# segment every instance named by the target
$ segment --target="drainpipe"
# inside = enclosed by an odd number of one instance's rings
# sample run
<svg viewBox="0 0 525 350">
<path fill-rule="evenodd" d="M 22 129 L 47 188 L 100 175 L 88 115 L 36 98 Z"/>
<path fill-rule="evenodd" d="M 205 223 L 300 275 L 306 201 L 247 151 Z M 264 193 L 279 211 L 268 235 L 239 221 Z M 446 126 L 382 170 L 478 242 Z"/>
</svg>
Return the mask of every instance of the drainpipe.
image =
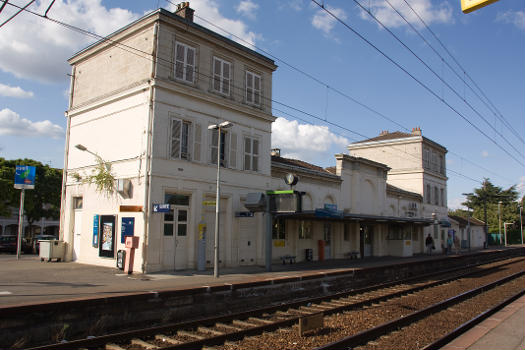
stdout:
<svg viewBox="0 0 525 350">
<path fill-rule="evenodd" d="M 71 118 L 69 115 L 69 111 L 72 109 L 74 90 L 75 66 L 72 66 L 72 72 L 70 78 L 70 86 L 69 103 L 68 110 L 64 113 L 67 120 L 65 143 L 64 160 L 63 175 L 62 179 L 61 194 L 60 219 L 59 228 L 59 239 L 65 240 L 65 234 L 64 230 L 65 218 L 66 194 L 67 173 L 68 165 L 69 148 L 70 130 Z M 72 251 L 72 246 L 73 238 L 71 234 L 69 238 L 69 243 L 67 248 L 66 259 L 71 255 Z M 68 230 L 68 233 L 71 233 L 71 230 Z"/>
<path fill-rule="evenodd" d="M 147 143 L 145 173 L 145 183 L 144 228 L 144 232 L 142 246 L 142 257 L 143 261 L 141 266 L 141 270 L 143 274 L 147 271 L 147 252 L 150 223 L 151 205 L 151 189 L 152 155 L 153 137 L 154 125 L 153 121 L 155 113 L 154 94 L 154 80 L 156 76 L 156 69 L 158 38 L 159 22 L 157 21 L 154 27 L 154 32 L 152 56 L 151 77 L 150 79 L 149 106 L 147 139 Z"/>
</svg>

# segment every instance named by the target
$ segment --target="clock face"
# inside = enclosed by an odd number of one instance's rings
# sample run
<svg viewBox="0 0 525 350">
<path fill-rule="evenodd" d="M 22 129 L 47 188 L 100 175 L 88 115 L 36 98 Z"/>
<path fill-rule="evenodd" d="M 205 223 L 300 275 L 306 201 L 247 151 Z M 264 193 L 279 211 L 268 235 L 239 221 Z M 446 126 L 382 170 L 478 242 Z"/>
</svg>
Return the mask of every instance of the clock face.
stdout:
<svg viewBox="0 0 525 350">
<path fill-rule="evenodd" d="M 294 185 L 296 184 L 298 179 L 294 174 L 290 173 L 285 176 L 285 183 L 288 185 Z"/>
</svg>

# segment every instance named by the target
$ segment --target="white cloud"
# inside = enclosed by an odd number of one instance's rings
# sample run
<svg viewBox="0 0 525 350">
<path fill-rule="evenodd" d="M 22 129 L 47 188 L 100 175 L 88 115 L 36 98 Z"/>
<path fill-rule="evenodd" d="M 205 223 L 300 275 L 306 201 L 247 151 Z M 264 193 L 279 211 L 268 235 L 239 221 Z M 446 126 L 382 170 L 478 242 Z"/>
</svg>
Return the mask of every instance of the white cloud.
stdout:
<svg viewBox="0 0 525 350">
<path fill-rule="evenodd" d="M 522 11 L 508 11 L 503 13 L 499 13 L 496 18 L 496 21 L 504 23 L 511 24 L 515 26 L 519 29 L 521 30 L 525 30 L 525 13 Z"/>
<path fill-rule="evenodd" d="M 484 149 L 481 153 L 482 157 L 487 158 L 489 156 L 489 152 L 485 150 Z"/>
<path fill-rule="evenodd" d="M 328 151 L 333 146 L 344 149 L 350 143 L 348 139 L 339 136 L 332 133 L 327 126 L 304 124 L 299 124 L 296 120 L 291 121 L 281 117 L 276 119 L 272 126 L 272 148 L 281 148 L 281 155 L 288 158 L 292 158 L 310 161 L 323 153 Z"/>
<path fill-rule="evenodd" d="M 0 135 L 9 135 L 29 137 L 49 137 L 57 139 L 64 136 L 64 131 L 62 127 L 53 123 L 48 120 L 38 122 L 34 122 L 24 118 L 21 118 L 19 114 L 7 108 L 0 111 Z"/>
<path fill-rule="evenodd" d="M 440 5 L 433 5 L 430 0 L 411 0 L 410 5 L 419 16 L 424 20 L 427 25 L 434 23 L 453 23 L 453 10 L 451 6 L 448 2 L 438 2 Z M 406 22 L 383 0 L 372 0 L 369 4 L 369 9 L 371 13 L 387 27 L 392 28 L 407 26 Z M 395 8 L 413 25 L 418 28 L 425 26 L 421 22 L 418 17 L 406 4 L 403 0 L 389 0 L 390 4 Z M 360 15 L 362 19 L 368 20 L 374 22 L 376 21 L 365 11 L 361 11 Z M 362 6 L 368 7 L 366 3 Z"/>
<path fill-rule="evenodd" d="M 262 40 L 262 35 L 249 30 L 247 25 L 242 20 L 234 20 L 224 17 L 219 10 L 219 6 L 215 0 L 192 0 L 190 3 L 191 8 L 195 9 L 194 21 L 201 24 L 206 27 L 244 45 L 252 46 L 256 45 L 256 40 Z M 166 8 L 171 11 L 175 10 L 176 5 L 170 5 Z M 240 40 L 230 34 L 226 33 L 229 32 L 242 39 Z M 220 28 L 225 30 L 228 32 L 223 32 Z"/>
<path fill-rule="evenodd" d="M 33 92 L 24 90 L 20 87 L 14 87 L 6 85 L 0 83 L 0 95 L 3 96 L 7 97 L 24 98 L 31 98 L 34 96 Z"/>
<path fill-rule="evenodd" d="M 25 12 L 24 11 L 3 27 L 0 37 L 0 69 L 13 74 L 17 77 L 46 82 L 65 82 L 70 71 L 67 59 L 80 49 L 96 40 L 87 36 L 73 31 L 50 21 Z M 100 35 L 106 35 L 127 24 L 140 16 L 127 10 L 118 8 L 108 9 L 101 4 L 101 0 L 56 0 L 48 15 L 49 17 L 90 31 Z M 49 1 L 38 0 L 29 9 L 38 13 L 44 13 L 49 5 Z M 8 5 L 2 12 L 2 19 L 13 14 L 16 9 Z"/>
<path fill-rule="evenodd" d="M 255 19 L 256 17 L 256 12 L 259 7 L 259 5 L 255 3 L 250 0 L 244 0 L 239 3 L 239 4 L 236 9 L 237 13 L 239 13 L 245 16 L 250 19 Z"/>
<path fill-rule="evenodd" d="M 449 198 L 447 202 L 448 209 L 452 210 L 461 209 L 465 209 L 465 207 L 461 204 L 466 201 L 464 197 L 459 197 L 461 198 Z"/>
<path fill-rule="evenodd" d="M 337 22 L 335 18 L 326 11 L 320 8 L 315 14 L 312 20 L 312 25 L 317 29 L 323 31 L 325 35 L 329 35 Z M 327 5 L 326 9 L 342 20 L 346 20 L 347 16 L 344 10 L 339 8 L 334 8 Z"/>
</svg>

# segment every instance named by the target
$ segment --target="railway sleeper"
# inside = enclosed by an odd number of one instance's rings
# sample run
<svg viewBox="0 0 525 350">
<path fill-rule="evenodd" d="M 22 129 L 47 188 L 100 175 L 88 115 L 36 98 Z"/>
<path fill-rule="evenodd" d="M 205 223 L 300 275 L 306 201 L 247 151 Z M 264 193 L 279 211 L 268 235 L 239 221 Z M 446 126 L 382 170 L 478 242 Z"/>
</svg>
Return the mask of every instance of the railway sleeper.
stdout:
<svg viewBox="0 0 525 350">
<path fill-rule="evenodd" d="M 270 320 L 264 319 L 253 317 L 249 317 L 248 320 L 254 322 L 258 322 L 264 324 L 273 324 L 274 322 Z"/>
<path fill-rule="evenodd" d="M 193 332 L 182 330 L 178 330 L 177 333 L 178 336 L 184 337 L 184 336 L 200 340 L 206 339 L 206 336 L 204 336 L 196 334 Z"/>
<path fill-rule="evenodd" d="M 201 333 L 207 333 L 215 335 L 224 335 L 225 333 L 221 331 L 216 330 L 206 327 L 201 327 L 203 326 L 197 328 L 197 330 Z"/>
<path fill-rule="evenodd" d="M 241 331 L 242 329 L 242 328 L 222 323 L 216 323 L 215 326 L 219 328 L 222 328 L 234 331 Z"/>
<path fill-rule="evenodd" d="M 243 327 L 249 328 L 253 328 L 258 326 L 258 324 L 256 323 L 244 321 L 238 320 L 234 320 L 233 319 L 232 324 Z"/>
<path fill-rule="evenodd" d="M 147 350 L 159 349 L 159 347 L 155 345 L 148 342 L 142 340 L 138 338 L 134 338 L 130 341 L 132 345 L 137 345 L 142 347 L 146 349 Z"/>
</svg>

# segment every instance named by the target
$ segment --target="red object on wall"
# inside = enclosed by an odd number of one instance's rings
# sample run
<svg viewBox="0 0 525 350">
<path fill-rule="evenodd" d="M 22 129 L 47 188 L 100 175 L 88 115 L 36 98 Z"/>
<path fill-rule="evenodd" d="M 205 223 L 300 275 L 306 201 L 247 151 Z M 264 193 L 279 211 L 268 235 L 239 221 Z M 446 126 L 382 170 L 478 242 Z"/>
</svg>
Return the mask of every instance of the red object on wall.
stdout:
<svg viewBox="0 0 525 350">
<path fill-rule="evenodd" d="M 324 257 L 325 249 L 325 241 L 323 240 L 318 240 L 318 260 L 320 261 L 324 261 L 325 255 Z"/>
<path fill-rule="evenodd" d="M 125 242 L 126 252 L 125 261 L 124 272 L 128 274 L 132 274 L 133 270 L 133 266 L 134 260 L 135 249 L 139 247 L 139 237 L 133 236 L 127 236 Z"/>
</svg>

